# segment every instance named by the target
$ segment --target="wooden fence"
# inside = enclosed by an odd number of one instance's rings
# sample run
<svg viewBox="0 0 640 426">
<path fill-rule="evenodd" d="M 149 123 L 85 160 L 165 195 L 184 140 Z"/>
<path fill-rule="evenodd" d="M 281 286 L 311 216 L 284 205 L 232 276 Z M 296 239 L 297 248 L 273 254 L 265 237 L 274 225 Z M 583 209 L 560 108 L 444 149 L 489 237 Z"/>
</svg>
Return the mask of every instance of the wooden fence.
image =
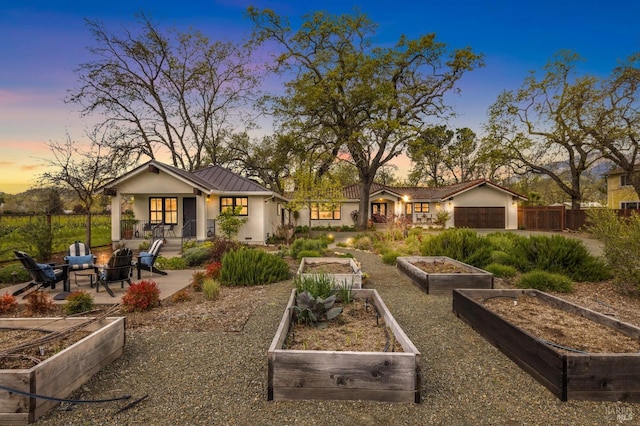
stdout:
<svg viewBox="0 0 640 426">
<path fill-rule="evenodd" d="M 587 210 L 576 210 L 568 209 L 564 206 L 540 206 L 528 207 L 518 206 L 518 229 L 549 231 L 558 231 L 569 230 L 580 231 L 587 223 Z M 614 211 L 620 216 L 628 217 L 633 212 L 638 210 L 619 209 Z"/>
</svg>

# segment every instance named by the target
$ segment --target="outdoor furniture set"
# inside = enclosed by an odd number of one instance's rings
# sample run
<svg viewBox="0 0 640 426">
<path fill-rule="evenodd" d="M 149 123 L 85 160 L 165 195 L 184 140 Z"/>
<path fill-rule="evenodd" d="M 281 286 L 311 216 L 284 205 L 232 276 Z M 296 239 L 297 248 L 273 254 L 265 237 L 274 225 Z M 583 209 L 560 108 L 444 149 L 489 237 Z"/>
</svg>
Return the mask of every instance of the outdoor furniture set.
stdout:
<svg viewBox="0 0 640 426">
<path fill-rule="evenodd" d="M 114 251 L 107 263 L 103 265 L 97 264 L 97 259 L 84 243 L 77 241 L 71 244 L 64 259 L 66 263 L 60 264 L 51 263 L 45 264 L 36 262 L 33 258 L 23 251 L 14 251 L 16 257 L 31 276 L 31 282 L 14 292 L 12 296 L 17 296 L 26 292 L 43 288 L 55 289 L 57 283 L 62 282 L 64 291 L 54 296 L 54 300 L 64 300 L 71 292 L 71 274 L 73 274 L 77 286 L 77 274 L 89 276 L 90 287 L 94 288 L 94 281 L 97 293 L 102 285 L 111 297 L 116 297 L 109 285 L 120 282 L 122 289 L 126 281 L 130 286 L 133 269 L 137 269 L 137 278 L 141 279 L 141 271 L 145 270 L 162 275 L 168 274 L 156 268 L 155 263 L 163 244 L 163 239 L 154 240 L 148 252 L 141 251 L 137 257 L 137 261 L 133 260 L 133 251 L 128 248 L 121 248 Z"/>
</svg>

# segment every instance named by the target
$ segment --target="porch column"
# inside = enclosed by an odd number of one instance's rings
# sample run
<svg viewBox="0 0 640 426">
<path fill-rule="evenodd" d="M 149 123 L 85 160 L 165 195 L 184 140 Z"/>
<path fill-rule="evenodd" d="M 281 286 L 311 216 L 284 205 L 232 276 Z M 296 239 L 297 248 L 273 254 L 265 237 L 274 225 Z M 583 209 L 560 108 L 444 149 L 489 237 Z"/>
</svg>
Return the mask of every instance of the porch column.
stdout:
<svg viewBox="0 0 640 426">
<path fill-rule="evenodd" d="M 111 240 L 114 245 L 120 241 L 121 236 L 120 235 L 121 207 L 121 194 L 118 192 L 116 195 L 111 197 Z"/>
<path fill-rule="evenodd" d="M 202 195 L 196 197 L 196 241 L 205 241 L 207 238 L 207 204 L 206 195 L 202 194 Z"/>
</svg>

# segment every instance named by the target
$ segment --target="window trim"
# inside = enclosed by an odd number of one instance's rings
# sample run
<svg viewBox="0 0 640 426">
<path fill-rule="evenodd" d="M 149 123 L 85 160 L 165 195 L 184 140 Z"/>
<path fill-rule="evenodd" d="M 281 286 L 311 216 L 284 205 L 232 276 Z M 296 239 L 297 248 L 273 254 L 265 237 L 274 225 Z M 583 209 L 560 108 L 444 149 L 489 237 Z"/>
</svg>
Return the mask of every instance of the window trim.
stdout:
<svg viewBox="0 0 640 426">
<path fill-rule="evenodd" d="M 149 197 L 148 204 L 148 212 L 149 222 L 153 224 L 158 224 L 162 223 L 168 225 L 177 225 L 178 223 L 179 208 L 178 205 L 178 197 L 159 197 L 153 196 Z M 152 204 L 153 200 L 161 200 L 161 210 L 152 210 Z M 167 210 L 167 200 L 175 200 L 175 210 Z M 168 221 L 167 219 L 168 213 L 175 213 L 175 221 Z M 152 219 L 152 213 L 160 214 L 162 219 Z"/>
<path fill-rule="evenodd" d="M 242 209 L 238 216 L 249 216 L 249 197 L 245 196 L 233 196 L 229 197 L 220 197 L 220 213 L 226 208 L 230 207 L 233 211 L 237 207 L 242 207 Z M 227 205 L 223 205 L 223 199 L 228 199 L 232 200 L 231 206 Z M 246 204 L 238 204 L 238 200 L 246 200 Z"/>
<path fill-rule="evenodd" d="M 624 175 L 620 175 L 619 183 L 620 187 L 632 186 L 631 183 L 631 179 L 629 174 L 622 174 Z"/>
<path fill-rule="evenodd" d="M 636 210 L 640 209 L 640 201 L 621 201 L 620 204 L 620 209 L 625 210 Z M 626 207 L 628 206 L 625 206 L 630 204 L 635 204 L 636 207 Z"/>
</svg>

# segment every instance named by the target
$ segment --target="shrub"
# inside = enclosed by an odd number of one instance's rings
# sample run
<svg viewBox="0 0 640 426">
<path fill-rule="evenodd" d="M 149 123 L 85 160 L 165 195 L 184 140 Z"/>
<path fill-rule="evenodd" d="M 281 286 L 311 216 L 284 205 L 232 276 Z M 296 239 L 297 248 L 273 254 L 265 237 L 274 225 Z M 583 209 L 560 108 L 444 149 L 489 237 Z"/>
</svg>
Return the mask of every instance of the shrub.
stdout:
<svg viewBox="0 0 640 426">
<path fill-rule="evenodd" d="M 13 295 L 7 292 L 2 296 L 0 298 L 0 313 L 9 313 L 14 311 L 18 308 L 18 303 L 16 299 Z"/>
<path fill-rule="evenodd" d="M 82 290 L 73 292 L 66 297 L 66 300 L 63 306 L 63 312 L 67 315 L 73 315 L 88 312 L 94 309 L 94 299 L 90 294 Z"/>
<path fill-rule="evenodd" d="M 12 264 L 0 269 L 0 283 L 10 284 L 14 283 L 14 272 L 15 274 L 15 282 L 21 283 L 29 280 L 30 276 L 29 272 L 23 268 L 20 264 Z"/>
<path fill-rule="evenodd" d="M 335 293 L 335 284 L 333 279 L 328 274 L 313 274 L 315 275 L 297 276 L 294 280 L 297 295 L 303 292 L 309 292 L 313 298 L 326 298 Z"/>
<path fill-rule="evenodd" d="M 510 278 L 515 276 L 518 272 L 516 268 L 512 266 L 498 263 L 492 263 L 485 266 L 483 269 L 491 273 L 495 276 L 499 278 Z"/>
<path fill-rule="evenodd" d="M 137 283 L 133 283 L 122 298 L 122 304 L 124 312 L 138 312 L 150 310 L 160 305 L 160 291 L 155 281 L 144 280 Z"/>
<path fill-rule="evenodd" d="M 334 307 L 336 299 L 336 295 L 332 295 L 326 298 L 319 297 L 315 298 L 308 292 L 303 292 L 296 295 L 296 305 L 293 307 L 296 320 L 300 323 L 305 323 L 317 327 L 322 327 L 328 321 L 332 320 L 343 312 L 343 307 Z"/>
<path fill-rule="evenodd" d="M 238 241 L 221 238 L 215 238 L 212 242 L 212 246 L 210 249 L 210 260 L 213 261 L 221 262 L 224 255 L 229 252 L 238 250 L 244 246 Z"/>
<path fill-rule="evenodd" d="M 261 250 L 244 248 L 237 251 L 229 252 L 225 254 L 222 260 L 222 266 L 220 278 L 221 282 L 226 285 L 237 286 L 259 285 L 284 280 L 289 277 L 289 268 L 286 262 L 282 259 L 272 254 L 267 253 Z"/>
<path fill-rule="evenodd" d="M 193 273 L 191 283 L 192 286 L 194 291 L 198 292 L 202 291 L 202 284 L 206 277 L 206 273 L 201 271 L 197 271 Z"/>
<path fill-rule="evenodd" d="M 210 263 L 206 266 L 205 275 L 206 278 L 217 279 L 220 277 L 220 273 L 222 265 L 221 262 L 215 261 Z"/>
<path fill-rule="evenodd" d="M 248 221 L 248 217 L 240 216 L 242 209 L 241 205 L 232 209 L 230 208 L 223 209 L 218 215 L 216 220 L 217 226 L 222 233 L 228 240 L 235 239 L 242 228 Z"/>
<path fill-rule="evenodd" d="M 522 288 L 531 288 L 543 291 L 569 292 L 572 290 L 573 284 L 570 278 L 564 275 L 557 273 L 553 273 L 545 271 L 533 270 L 522 275 L 516 284 L 517 287 Z"/>
<path fill-rule="evenodd" d="M 391 250 L 382 255 L 382 262 L 388 265 L 394 265 L 396 264 L 396 260 L 401 254 L 397 251 L 395 250 Z"/>
<path fill-rule="evenodd" d="M 214 300 L 218 298 L 220 293 L 221 289 L 219 281 L 215 280 L 211 278 L 206 278 L 203 283 L 203 293 L 208 300 Z"/>
<path fill-rule="evenodd" d="M 327 247 L 327 243 L 320 239 L 312 239 L 300 238 L 295 240 L 292 244 L 290 249 L 291 257 L 298 259 L 301 257 L 299 252 L 306 251 L 316 251 L 322 253 Z"/>
<path fill-rule="evenodd" d="M 320 257 L 323 255 L 319 252 L 314 250 L 303 250 L 299 252 L 297 256 L 298 259 L 301 259 L 305 257 Z"/>
<path fill-rule="evenodd" d="M 473 230 L 462 228 L 452 228 L 444 231 L 425 240 L 422 246 L 421 252 L 423 256 L 446 256 L 467 264 L 478 267 L 482 267 L 488 263 L 491 255 L 491 249 L 487 243 Z"/>
<path fill-rule="evenodd" d="M 34 291 L 26 296 L 26 305 L 27 315 L 31 315 L 35 314 L 46 313 L 51 311 L 53 306 L 53 302 L 45 292 L 41 291 Z"/>
<path fill-rule="evenodd" d="M 188 266 L 186 261 L 181 257 L 176 257 L 166 258 L 159 256 L 156 260 L 155 264 L 159 269 L 174 270 L 180 270 L 187 269 Z"/>
<path fill-rule="evenodd" d="M 191 296 L 188 291 L 185 290 L 187 289 L 183 289 L 178 291 L 172 296 L 172 300 L 174 303 L 178 303 L 185 302 L 191 300 Z"/>
<path fill-rule="evenodd" d="M 512 254 L 507 253 L 503 251 L 497 250 L 493 250 L 490 255 L 490 262 L 493 264 L 509 265 L 511 266 L 517 263 Z"/>
<path fill-rule="evenodd" d="M 527 239 L 517 240 L 514 246 L 514 258 L 518 269 L 525 272 L 535 269 L 564 274 L 576 281 L 600 281 L 610 277 L 610 272 L 604 263 L 590 254 L 584 245 L 577 239 L 554 235 L 550 236 L 532 236 Z"/>
<path fill-rule="evenodd" d="M 588 224 L 587 229 L 594 237 L 603 243 L 603 255 L 609 265 L 615 272 L 616 282 L 631 284 L 640 289 L 640 215 L 636 213 L 627 218 L 619 218 L 616 213 L 608 209 L 589 209 L 588 214 Z"/>
<path fill-rule="evenodd" d="M 197 246 L 187 250 L 182 253 L 182 258 L 188 266 L 199 266 L 204 264 L 210 259 L 211 255 L 211 250 L 204 246 Z"/>
<path fill-rule="evenodd" d="M 362 236 L 358 238 L 354 238 L 353 242 L 352 244 L 355 249 L 362 250 L 370 251 L 373 247 L 371 239 L 367 236 Z"/>
</svg>

